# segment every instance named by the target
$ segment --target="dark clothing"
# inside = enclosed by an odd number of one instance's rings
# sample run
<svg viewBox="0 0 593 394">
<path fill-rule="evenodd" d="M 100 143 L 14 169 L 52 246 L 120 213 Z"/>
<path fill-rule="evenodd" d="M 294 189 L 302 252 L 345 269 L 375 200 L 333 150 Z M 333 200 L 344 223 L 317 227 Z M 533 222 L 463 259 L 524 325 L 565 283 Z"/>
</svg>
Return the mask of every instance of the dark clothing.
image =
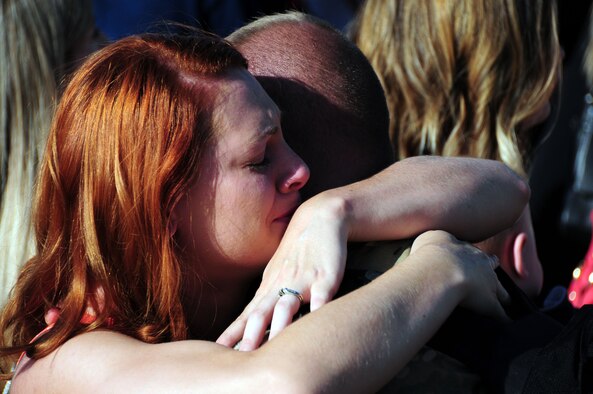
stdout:
<svg viewBox="0 0 593 394">
<path fill-rule="evenodd" d="M 493 393 L 593 393 L 593 306 L 586 306 L 578 310 L 571 309 L 565 298 L 541 311 L 514 283 L 502 269 L 498 268 L 497 273 L 501 282 L 511 297 L 512 302 L 506 309 L 512 322 L 502 322 L 458 307 L 428 344 L 430 348 L 460 362 L 481 379 L 482 386 L 475 386 Z M 380 274 L 375 264 L 372 270 L 364 270 L 361 264 L 354 264 L 346 271 L 341 292 L 348 292 L 369 282 Z M 388 260 L 390 246 L 393 253 L 392 263 L 398 261 L 404 255 L 402 243 L 374 243 L 370 247 L 384 250 L 374 254 L 363 249 L 353 255 L 366 261 L 377 259 Z"/>
</svg>

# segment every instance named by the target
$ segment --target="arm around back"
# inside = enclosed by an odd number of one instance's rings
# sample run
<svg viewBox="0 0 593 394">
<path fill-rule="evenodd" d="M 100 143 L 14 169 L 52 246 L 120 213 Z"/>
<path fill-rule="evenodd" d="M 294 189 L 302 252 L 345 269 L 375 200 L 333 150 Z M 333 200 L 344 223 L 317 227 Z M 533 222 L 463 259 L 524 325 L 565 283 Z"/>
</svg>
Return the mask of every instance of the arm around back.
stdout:
<svg viewBox="0 0 593 394">
<path fill-rule="evenodd" d="M 454 308 L 460 303 L 486 313 L 498 316 L 504 315 L 498 300 L 506 297 L 492 270 L 496 264 L 488 256 L 442 232 L 433 232 L 420 236 L 409 258 L 367 286 L 330 303 L 296 322 L 262 347 L 251 352 L 240 352 L 210 342 L 200 341 L 183 341 L 159 344 L 147 344 L 118 333 L 102 330 L 81 335 L 70 340 L 48 356 L 39 360 L 27 360 L 19 366 L 12 388 L 13 392 L 83 392 L 87 391 L 132 392 L 192 391 L 207 392 L 265 392 L 275 390 L 292 393 L 330 391 L 343 392 L 368 392 L 376 390 L 393 377 L 430 337 Z"/>
</svg>

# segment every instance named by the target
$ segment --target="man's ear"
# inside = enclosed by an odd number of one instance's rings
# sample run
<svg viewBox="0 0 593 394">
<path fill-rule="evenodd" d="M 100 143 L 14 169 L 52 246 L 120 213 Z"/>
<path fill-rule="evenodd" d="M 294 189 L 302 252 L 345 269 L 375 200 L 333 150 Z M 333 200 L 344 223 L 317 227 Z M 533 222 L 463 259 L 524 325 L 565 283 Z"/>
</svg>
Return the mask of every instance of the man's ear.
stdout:
<svg viewBox="0 0 593 394">
<path fill-rule="evenodd" d="M 524 251 L 527 240 L 527 236 L 525 232 L 520 232 L 514 237 L 513 242 L 513 262 L 512 266 L 516 274 L 520 278 L 524 278 L 527 273 L 525 263 Z"/>
</svg>

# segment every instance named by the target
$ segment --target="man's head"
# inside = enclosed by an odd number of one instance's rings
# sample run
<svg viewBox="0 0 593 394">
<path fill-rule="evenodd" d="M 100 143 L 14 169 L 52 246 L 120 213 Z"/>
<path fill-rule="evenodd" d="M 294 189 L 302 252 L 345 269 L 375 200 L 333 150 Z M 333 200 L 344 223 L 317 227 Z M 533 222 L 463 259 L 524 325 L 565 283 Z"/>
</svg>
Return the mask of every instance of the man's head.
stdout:
<svg viewBox="0 0 593 394">
<path fill-rule="evenodd" d="M 343 185 L 366 178 L 394 162 L 388 135 L 388 113 L 382 88 L 370 64 L 361 52 L 339 32 L 316 18 L 301 13 L 289 13 L 264 17 L 236 31 L 228 39 L 248 60 L 249 68 L 282 111 L 282 125 L 286 139 L 293 149 L 304 159 L 311 169 L 311 179 L 303 191 L 306 198 L 326 189 Z"/>
</svg>

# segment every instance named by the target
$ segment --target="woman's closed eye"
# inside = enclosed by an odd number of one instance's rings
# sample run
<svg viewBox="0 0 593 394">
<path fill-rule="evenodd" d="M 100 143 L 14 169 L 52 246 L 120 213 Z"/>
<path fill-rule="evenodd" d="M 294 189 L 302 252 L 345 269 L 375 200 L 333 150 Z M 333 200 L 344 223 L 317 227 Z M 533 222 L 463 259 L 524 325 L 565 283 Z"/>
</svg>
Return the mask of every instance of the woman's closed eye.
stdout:
<svg viewBox="0 0 593 394">
<path fill-rule="evenodd" d="M 257 171 L 261 171 L 267 169 L 270 163 L 269 157 L 265 156 L 260 160 L 259 161 L 248 164 L 248 167 L 252 170 Z"/>
</svg>

